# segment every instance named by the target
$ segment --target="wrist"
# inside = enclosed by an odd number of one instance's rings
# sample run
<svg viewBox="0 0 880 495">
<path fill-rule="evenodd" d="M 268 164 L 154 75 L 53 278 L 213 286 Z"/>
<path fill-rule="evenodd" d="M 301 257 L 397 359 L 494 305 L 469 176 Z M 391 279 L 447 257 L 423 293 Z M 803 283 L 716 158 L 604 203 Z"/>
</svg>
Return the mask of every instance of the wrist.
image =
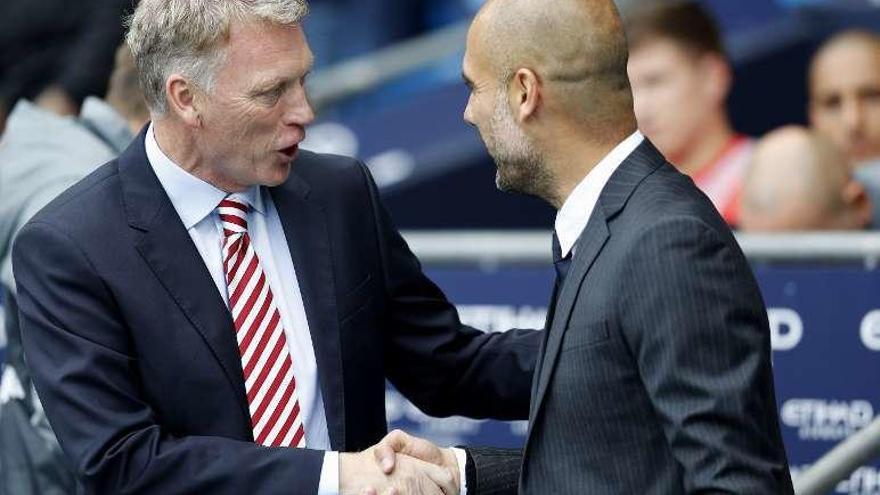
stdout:
<svg viewBox="0 0 880 495">
<path fill-rule="evenodd" d="M 461 475 L 461 471 L 458 460 L 453 448 L 442 448 L 442 453 L 444 460 L 444 466 L 450 471 L 454 478 L 456 487 L 461 491 L 462 484 Z"/>
</svg>

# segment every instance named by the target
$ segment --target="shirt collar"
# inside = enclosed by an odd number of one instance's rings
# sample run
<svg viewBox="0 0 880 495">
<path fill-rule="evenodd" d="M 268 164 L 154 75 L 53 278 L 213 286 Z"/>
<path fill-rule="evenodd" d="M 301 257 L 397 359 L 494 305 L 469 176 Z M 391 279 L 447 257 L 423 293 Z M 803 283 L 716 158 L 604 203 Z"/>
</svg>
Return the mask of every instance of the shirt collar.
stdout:
<svg viewBox="0 0 880 495">
<path fill-rule="evenodd" d="M 152 122 L 148 128 L 145 138 L 145 147 L 148 160 L 156 175 L 187 230 L 193 227 L 214 212 L 219 202 L 230 195 L 199 178 L 187 172 L 171 160 L 160 148 L 155 138 Z M 245 191 L 234 194 L 237 198 L 246 202 L 250 205 L 253 211 L 264 214 L 265 210 L 260 186 L 253 186 Z"/>
<path fill-rule="evenodd" d="M 584 229 L 597 203 L 602 190 L 614 172 L 625 159 L 643 142 L 644 136 L 637 130 L 614 148 L 587 174 L 571 193 L 557 213 L 555 223 L 555 231 L 559 240 L 562 258 L 569 255 Z"/>
</svg>

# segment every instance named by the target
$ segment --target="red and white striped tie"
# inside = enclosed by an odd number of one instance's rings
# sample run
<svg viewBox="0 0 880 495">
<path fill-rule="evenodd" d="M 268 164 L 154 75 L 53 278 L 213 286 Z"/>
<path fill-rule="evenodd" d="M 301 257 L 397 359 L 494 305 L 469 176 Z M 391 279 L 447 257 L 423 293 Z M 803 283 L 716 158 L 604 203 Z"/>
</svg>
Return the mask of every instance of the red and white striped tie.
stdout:
<svg viewBox="0 0 880 495">
<path fill-rule="evenodd" d="M 267 446 L 303 447 L 305 443 L 304 429 L 292 363 L 283 326 L 278 309 L 247 230 L 248 203 L 234 197 L 228 197 L 220 202 L 218 209 L 224 232 L 223 261 L 231 311 L 234 322 L 244 375 L 254 438 L 256 443 Z"/>
</svg>

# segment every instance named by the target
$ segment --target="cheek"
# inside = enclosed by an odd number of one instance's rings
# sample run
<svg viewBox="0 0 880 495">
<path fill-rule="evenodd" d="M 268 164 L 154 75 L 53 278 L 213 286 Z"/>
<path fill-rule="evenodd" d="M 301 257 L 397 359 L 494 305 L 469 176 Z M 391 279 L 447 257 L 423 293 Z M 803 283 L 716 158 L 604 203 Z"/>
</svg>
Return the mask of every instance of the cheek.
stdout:
<svg viewBox="0 0 880 495">
<path fill-rule="evenodd" d="M 815 111 L 812 118 L 814 126 L 820 131 L 829 136 L 835 136 L 843 131 L 840 114 L 839 110 L 820 108 Z"/>
<path fill-rule="evenodd" d="M 874 137 L 880 136 L 880 102 L 871 102 L 866 105 L 865 116 L 866 126 Z"/>
</svg>

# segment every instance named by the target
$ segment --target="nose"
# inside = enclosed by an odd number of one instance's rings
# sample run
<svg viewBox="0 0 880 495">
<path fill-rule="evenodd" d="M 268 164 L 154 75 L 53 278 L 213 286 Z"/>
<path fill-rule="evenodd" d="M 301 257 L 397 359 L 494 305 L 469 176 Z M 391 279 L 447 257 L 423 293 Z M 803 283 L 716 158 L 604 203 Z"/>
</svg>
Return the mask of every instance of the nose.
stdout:
<svg viewBox="0 0 880 495">
<path fill-rule="evenodd" d="M 283 117 L 285 125 L 290 125 L 305 126 L 311 123 L 315 118 L 314 110 L 308 100 L 308 97 L 304 88 L 300 87 L 297 91 L 292 92 L 292 93 Z"/>
<path fill-rule="evenodd" d="M 471 98 L 469 97 L 463 114 L 463 118 L 469 125 L 473 126 L 474 124 L 472 112 L 472 105 Z"/>
<path fill-rule="evenodd" d="M 865 115 L 864 109 L 860 101 L 849 100 L 844 103 L 843 110 L 843 121 L 846 128 L 849 132 L 854 133 L 860 131 L 862 128 L 864 123 Z"/>
</svg>

